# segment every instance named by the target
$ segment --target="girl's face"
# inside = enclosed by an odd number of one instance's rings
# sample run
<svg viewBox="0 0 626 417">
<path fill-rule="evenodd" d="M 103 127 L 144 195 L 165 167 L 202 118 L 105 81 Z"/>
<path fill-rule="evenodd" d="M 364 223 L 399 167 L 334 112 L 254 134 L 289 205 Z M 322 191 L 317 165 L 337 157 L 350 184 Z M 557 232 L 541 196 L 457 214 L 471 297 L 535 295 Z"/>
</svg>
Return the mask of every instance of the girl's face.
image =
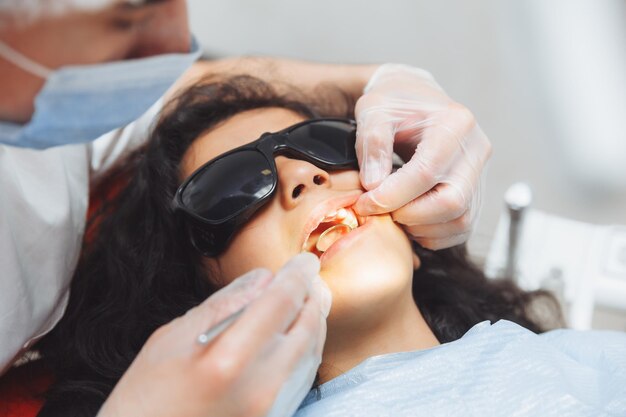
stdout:
<svg viewBox="0 0 626 417">
<path fill-rule="evenodd" d="M 224 285 L 253 268 L 264 267 L 275 272 L 291 258 L 303 250 L 307 233 L 325 214 L 352 206 L 363 192 L 357 170 L 325 171 L 308 162 L 277 155 L 275 159 L 278 172 L 278 186 L 272 199 L 238 232 L 225 252 L 217 257 L 207 260 L 208 267 L 221 278 L 219 284 Z M 333 305 L 329 319 L 329 326 L 347 326 L 393 306 L 399 298 L 410 294 L 411 282 L 415 262 L 410 242 L 400 227 L 395 224 L 388 214 L 359 219 L 359 226 L 334 243 L 321 257 L 321 276 L 333 292 Z M 304 120 L 302 116 L 283 108 L 264 108 L 239 113 L 198 138 L 185 154 L 182 165 L 182 177 L 186 178 L 204 163 L 230 150 L 255 140 L 265 132 L 275 132 Z"/>
</svg>

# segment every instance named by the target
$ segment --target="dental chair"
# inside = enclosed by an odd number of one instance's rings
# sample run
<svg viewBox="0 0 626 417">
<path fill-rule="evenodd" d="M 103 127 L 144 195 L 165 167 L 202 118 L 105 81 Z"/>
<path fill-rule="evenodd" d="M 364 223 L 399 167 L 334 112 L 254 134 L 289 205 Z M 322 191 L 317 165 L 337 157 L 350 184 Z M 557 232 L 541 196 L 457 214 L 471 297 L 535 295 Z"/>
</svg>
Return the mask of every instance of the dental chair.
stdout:
<svg viewBox="0 0 626 417">
<path fill-rule="evenodd" d="M 505 203 L 485 265 L 485 272 L 488 277 L 513 279 L 524 290 L 546 289 L 554 294 L 563 308 L 568 327 L 580 330 L 590 329 L 595 306 L 608 307 L 626 313 L 626 226 L 614 225 L 594 225 L 553 215 L 532 207 L 532 192 L 526 183 L 515 183 L 505 193 Z"/>
</svg>

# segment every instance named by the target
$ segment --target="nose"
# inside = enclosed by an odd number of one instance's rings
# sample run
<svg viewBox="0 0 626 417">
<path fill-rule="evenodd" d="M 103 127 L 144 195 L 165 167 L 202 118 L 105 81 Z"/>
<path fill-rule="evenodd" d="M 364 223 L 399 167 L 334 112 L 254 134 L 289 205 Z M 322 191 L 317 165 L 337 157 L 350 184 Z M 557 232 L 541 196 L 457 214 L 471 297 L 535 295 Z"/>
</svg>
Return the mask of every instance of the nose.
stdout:
<svg viewBox="0 0 626 417">
<path fill-rule="evenodd" d="M 132 56 L 137 58 L 168 53 L 184 53 L 189 51 L 191 40 L 187 15 L 187 8 L 185 0 L 170 0 L 157 3 L 152 6 L 154 10 L 151 16 L 140 29 L 137 34 L 137 39 Z"/>
<path fill-rule="evenodd" d="M 330 187 L 330 175 L 325 171 L 306 161 L 288 158 L 283 156 L 275 157 L 278 174 L 278 192 L 283 206 L 287 208 L 295 207 L 307 194 L 315 190 Z"/>
</svg>

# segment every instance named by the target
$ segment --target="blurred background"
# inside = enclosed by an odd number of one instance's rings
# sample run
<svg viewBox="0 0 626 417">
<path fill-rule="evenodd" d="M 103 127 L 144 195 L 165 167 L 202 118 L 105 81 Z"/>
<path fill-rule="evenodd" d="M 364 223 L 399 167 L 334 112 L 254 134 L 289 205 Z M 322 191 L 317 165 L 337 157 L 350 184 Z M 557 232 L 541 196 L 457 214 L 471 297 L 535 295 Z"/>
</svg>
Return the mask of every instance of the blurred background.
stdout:
<svg viewBox="0 0 626 417">
<path fill-rule="evenodd" d="M 382 2 L 351 0 L 319 0 L 312 2 L 281 0 L 189 0 L 191 28 L 210 56 L 247 55 L 271 55 L 334 63 L 369 63 L 400 62 L 428 69 L 450 96 L 470 108 L 493 144 L 494 152 L 485 180 L 483 208 L 478 226 L 470 243 L 470 251 L 480 260 L 487 256 L 504 205 L 502 196 L 513 182 L 526 181 L 532 189 L 534 208 L 569 219 L 598 224 L 626 225 L 626 0 L 474 0 L 389 0 Z M 593 327 L 626 329 L 626 313 L 616 308 L 596 306 L 593 317 Z M 626 247 L 624 243 L 618 256 L 626 266 Z"/>
</svg>

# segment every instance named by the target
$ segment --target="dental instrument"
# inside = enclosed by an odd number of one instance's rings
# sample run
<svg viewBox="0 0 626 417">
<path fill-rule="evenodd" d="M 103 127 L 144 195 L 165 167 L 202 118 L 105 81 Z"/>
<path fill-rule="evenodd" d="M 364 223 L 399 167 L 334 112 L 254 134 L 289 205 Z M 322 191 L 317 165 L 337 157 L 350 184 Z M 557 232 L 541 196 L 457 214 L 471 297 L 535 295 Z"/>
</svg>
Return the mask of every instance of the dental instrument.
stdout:
<svg viewBox="0 0 626 417">
<path fill-rule="evenodd" d="M 202 345 L 206 345 L 230 327 L 235 320 L 241 316 L 246 309 L 247 305 L 242 307 L 219 322 L 197 337 L 197 342 Z"/>
</svg>

